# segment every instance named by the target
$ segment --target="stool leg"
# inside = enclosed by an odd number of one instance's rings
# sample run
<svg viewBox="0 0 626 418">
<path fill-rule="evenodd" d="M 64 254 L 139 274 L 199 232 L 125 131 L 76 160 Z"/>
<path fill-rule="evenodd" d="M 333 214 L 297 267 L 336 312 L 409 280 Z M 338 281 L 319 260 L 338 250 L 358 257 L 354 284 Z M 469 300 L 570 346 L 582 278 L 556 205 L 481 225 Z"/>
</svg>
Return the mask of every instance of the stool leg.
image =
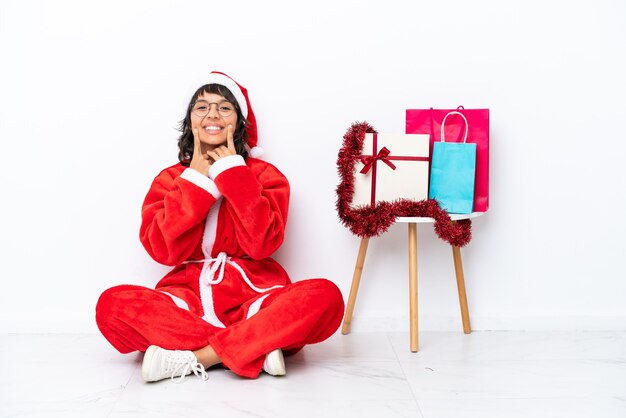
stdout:
<svg viewBox="0 0 626 418">
<path fill-rule="evenodd" d="M 363 268 L 365 258 L 369 241 L 369 238 L 362 238 L 361 241 L 354 271 L 351 287 L 348 301 L 344 318 L 342 329 L 342 334 L 348 334 L 350 330 L 351 321 L 359 285 Z"/>
<path fill-rule="evenodd" d="M 471 333 L 471 329 L 469 316 L 465 285 L 463 272 L 461 256 L 460 252 L 460 248 L 456 246 L 452 246 L 455 270 L 460 304 L 462 319 L 464 333 L 468 334 Z"/>
<path fill-rule="evenodd" d="M 417 223 L 408 223 L 409 241 L 409 282 L 410 304 L 410 348 L 411 352 L 418 352 L 418 313 L 417 274 Z"/>
</svg>

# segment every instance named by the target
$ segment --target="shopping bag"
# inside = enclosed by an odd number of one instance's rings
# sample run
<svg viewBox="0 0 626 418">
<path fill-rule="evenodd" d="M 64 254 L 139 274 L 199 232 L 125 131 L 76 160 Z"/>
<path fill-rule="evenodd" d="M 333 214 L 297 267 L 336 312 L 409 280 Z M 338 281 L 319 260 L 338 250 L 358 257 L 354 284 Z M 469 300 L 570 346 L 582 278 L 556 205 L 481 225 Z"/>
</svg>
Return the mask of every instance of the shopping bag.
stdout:
<svg viewBox="0 0 626 418">
<path fill-rule="evenodd" d="M 363 142 L 363 149 L 360 161 L 355 164 L 354 193 L 351 206 L 374 205 L 378 202 L 384 201 L 391 202 L 399 199 L 420 200 L 428 199 L 429 167 L 429 135 L 403 134 L 366 133 Z"/>
<path fill-rule="evenodd" d="M 467 143 L 476 143 L 476 165 L 475 172 L 474 205 L 473 210 L 477 212 L 487 212 L 489 205 L 489 109 L 464 109 L 462 105 L 455 109 L 406 109 L 406 133 L 425 134 L 430 134 L 430 151 L 433 156 L 434 143 L 440 142 L 441 123 L 448 113 L 455 111 L 461 114 L 469 124 L 467 131 Z M 460 116 L 455 114 L 449 117 L 446 123 L 446 141 L 461 142 L 465 131 L 465 122 Z"/>
<path fill-rule="evenodd" d="M 448 113 L 444 118 L 441 124 L 440 135 L 440 141 L 434 143 L 432 156 L 429 198 L 436 200 L 442 208 L 450 213 L 464 214 L 473 213 L 473 206 L 477 147 L 475 143 L 467 143 L 467 133 L 469 129 L 465 118 L 461 113 L 454 111 Z M 453 115 L 460 115 L 465 122 L 465 134 L 461 143 L 446 142 L 445 129 L 447 118 Z"/>
</svg>

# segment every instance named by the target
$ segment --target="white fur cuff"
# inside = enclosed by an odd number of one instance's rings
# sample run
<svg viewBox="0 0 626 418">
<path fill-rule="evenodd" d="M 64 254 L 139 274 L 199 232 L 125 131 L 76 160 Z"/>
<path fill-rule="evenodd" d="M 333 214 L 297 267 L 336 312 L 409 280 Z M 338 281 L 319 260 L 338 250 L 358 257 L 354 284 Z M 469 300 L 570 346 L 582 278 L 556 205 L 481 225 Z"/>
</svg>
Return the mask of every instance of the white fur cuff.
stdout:
<svg viewBox="0 0 626 418">
<path fill-rule="evenodd" d="M 245 161 L 241 155 L 235 154 L 237 155 L 231 155 L 220 159 L 213 163 L 209 170 L 209 178 L 214 180 L 218 175 L 227 170 L 234 167 L 241 166 L 246 166 Z"/>
<path fill-rule="evenodd" d="M 222 195 L 219 191 L 213 180 L 209 178 L 204 176 L 196 170 L 190 168 L 186 168 L 182 173 L 180 177 L 200 187 L 210 193 L 215 199 L 219 199 Z"/>
</svg>

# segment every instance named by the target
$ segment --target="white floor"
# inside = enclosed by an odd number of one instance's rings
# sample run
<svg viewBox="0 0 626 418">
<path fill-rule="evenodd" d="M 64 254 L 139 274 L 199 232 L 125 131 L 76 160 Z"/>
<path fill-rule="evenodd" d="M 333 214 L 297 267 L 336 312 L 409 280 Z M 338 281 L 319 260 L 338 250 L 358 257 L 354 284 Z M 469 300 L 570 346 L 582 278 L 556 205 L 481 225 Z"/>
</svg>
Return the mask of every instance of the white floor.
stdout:
<svg viewBox="0 0 626 418">
<path fill-rule="evenodd" d="M 469 335 L 450 332 L 421 332 L 419 353 L 410 353 L 408 333 L 355 333 L 345 336 L 338 333 L 326 342 L 310 347 L 287 360 L 288 376 L 281 378 L 264 375 L 255 380 L 242 379 L 224 369 L 210 370 L 208 382 L 189 375 L 180 385 L 168 380 L 150 384 L 143 383 L 140 374 L 141 355 L 122 355 L 113 350 L 100 335 L 39 335 L 17 334 L 0 335 L 0 417 L 203 417 L 426 417 L 532 418 L 547 417 L 626 417 L 626 332 L 475 332 Z"/>
</svg>

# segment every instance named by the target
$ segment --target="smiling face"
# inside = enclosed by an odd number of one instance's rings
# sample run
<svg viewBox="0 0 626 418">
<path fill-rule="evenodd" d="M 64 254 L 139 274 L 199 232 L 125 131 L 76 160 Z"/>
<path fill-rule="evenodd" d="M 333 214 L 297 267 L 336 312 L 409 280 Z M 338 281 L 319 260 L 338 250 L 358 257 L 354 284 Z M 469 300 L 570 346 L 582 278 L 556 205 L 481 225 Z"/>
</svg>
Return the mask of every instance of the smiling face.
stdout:
<svg viewBox="0 0 626 418">
<path fill-rule="evenodd" d="M 237 125 L 237 115 L 234 104 L 230 103 L 222 96 L 218 94 L 203 92 L 197 99 L 193 110 L 190 115 L 192 129 L 197 129 L 202 147 L 203 154 L 207 151 L 212 150 L 227 143 L 227 129 L 228 125 L 232 125 L 234 130 Z M 232 110 L 228 116 L 222 116 L 228 112 L 228 107 Z M 206 115 L 200 116 L 205 113 Z"/>
</svg>

